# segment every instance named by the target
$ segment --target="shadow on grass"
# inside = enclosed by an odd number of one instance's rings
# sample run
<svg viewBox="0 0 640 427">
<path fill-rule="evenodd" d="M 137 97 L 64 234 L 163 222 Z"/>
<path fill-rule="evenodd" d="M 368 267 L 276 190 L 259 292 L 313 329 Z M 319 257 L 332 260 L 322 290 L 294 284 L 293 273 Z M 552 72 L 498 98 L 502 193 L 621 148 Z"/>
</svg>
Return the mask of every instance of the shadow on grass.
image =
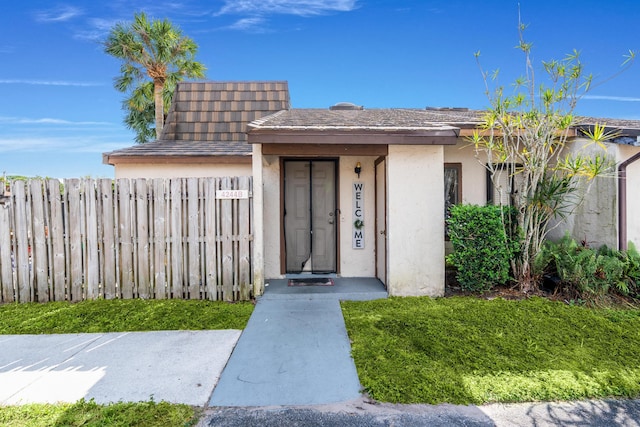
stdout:
<svg viewBox="0 0 640 427">
<path fill-rule="evenodd" d="M 389 300 L 363 303 L 343 303 L 346 324 L 352 343 L 352 351 L 362 384 L 374 399 L 398 403 L 430 403 L 481 404 L 489 402 L 513 402 L 571 400 L 610 397 L 632 397 L 640 395 L 640 313 L 633 311 L 594 310 L 551 302 L 538 298 L 522 301 L 486 301 L 470 298 L 451 298 L 434 300 L 427 298 L 394 298 Z"/>
</svg>

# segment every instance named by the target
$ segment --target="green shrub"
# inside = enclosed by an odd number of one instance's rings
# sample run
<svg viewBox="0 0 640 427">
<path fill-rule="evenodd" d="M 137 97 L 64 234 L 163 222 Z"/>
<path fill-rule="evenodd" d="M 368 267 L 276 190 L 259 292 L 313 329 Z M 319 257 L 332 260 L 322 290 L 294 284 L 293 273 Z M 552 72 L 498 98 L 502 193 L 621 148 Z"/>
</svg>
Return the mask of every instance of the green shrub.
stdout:
<svg viewBox="0 0 640 427">
<path fill-rule="evenodd" d="M 453 253 L 449 255 L 449 260 L 457 269 L 457 281 L 464 290 L 478 291 L 488 290 L 496 285 L 505 283 L 509 279 L 511 248 L 510 239 L 507 238 L 501 219 L 503 212 L 499 206 L 456 205 L 451 207 L 451 215 L 448 221 L 450 239 L 453 247 Z"/>
<path fill-rule="evenodd" d="M 603 296 L 612 291 L 623 295 L 638 296 L 638 284 L 640 277 L 640 256 L 632 243 L 628 251 L 620 251 L 603 246 L 596 250 L 583 245 L 579 244 L 567 234 L 557 242 L 546 242 L 536 261 L 536 268 L 544 269 L 547 274 L 557 275 L 566 291 L 587 299 Z"/>
</svg>

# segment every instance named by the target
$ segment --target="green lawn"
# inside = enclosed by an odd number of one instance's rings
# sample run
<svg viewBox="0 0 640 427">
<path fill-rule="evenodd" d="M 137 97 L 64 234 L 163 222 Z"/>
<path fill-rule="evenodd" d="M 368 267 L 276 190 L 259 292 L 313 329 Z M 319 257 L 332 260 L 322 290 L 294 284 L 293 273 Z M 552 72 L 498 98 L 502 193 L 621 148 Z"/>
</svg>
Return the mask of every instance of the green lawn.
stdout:
<svg viewBox="0 0 640 427">
<path fill-rule="evenodd" d="M 371 397 L 377 400 L 400 403 L 432 403 L 480 404 L 490 402 L 507 402 L 565 400 L 606 397 L 638 397 L 640 393 L 640 310 L 589 309 L 536 298 L 521 301 L 487 300 L 460 297 L 435 299 L 426 298 L 400 298 L 363 302 L 342 302 L 347 329 L 352 343 L 352 352 L 361 382 Z"/>
<path fill-rule="evenodd" d="M 175 330 L 244 329 L 253 310 L 253 303 L 229 303 L 205 301 L 159 300 L 97 300 L 78 303 L 16 304 L 0 305 L 0 334 L 40 334 Z M 63 426 L 181 427 L 193 425 L 197 422 L 200 413 L 190 406 L 158 402 L 120 403 L 109 405 L 98 405 L 94 401 L 82 401 L 72 404 L 40 404 L 0 407 L 0 426 L 36 427 Z"/>
<path fill-rule="evenodd" d="M 8 407 L 0 407 L 0 425 L 4 426 L 25 427 L 46 427 L 59 426 L 72 427 L 77 426 L 96 427 L 100 426 L 121 427 L 183 427 L 195 425 L 199 414 L 195 409 L 187 405 L 179 405 L 162 402 L 118 403 L 110 405 L 99 405 L 92 401 L 82 400 L 73 404 L 50 405 L 36 404 Z"/>
<path fill-rule="evenodd" d="M 0 305 L 0 334 L 43 334 L 66 333 L 89 333 L 139 331 L 182 330 L 244 329 L 253 310 L 253 304 L 249 302 L 233 304 L 213 301 L 187 300 L 141 300 L 99 300 L 76 303 L 59 302 L 43 304 L 33 303 Z"/>
</svg>

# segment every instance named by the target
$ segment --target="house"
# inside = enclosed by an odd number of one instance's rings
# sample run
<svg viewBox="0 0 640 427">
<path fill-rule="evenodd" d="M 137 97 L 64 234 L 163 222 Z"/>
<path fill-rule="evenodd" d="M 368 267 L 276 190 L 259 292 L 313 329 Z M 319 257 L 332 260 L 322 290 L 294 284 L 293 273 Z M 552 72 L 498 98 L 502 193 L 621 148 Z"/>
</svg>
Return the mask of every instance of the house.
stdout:
<svg viewBox="0 0 640 427">
<path fill-rule="evenodd" d="M 116 177 L 152 176 L 152 171 L 162 171 L 161 176 L 216 176 L 232 174 L 252 175 L 254 208 L 253 250 L 254 288 L 260 294 L 266 280 L 301 273 L 336 274 L 342 277 L 376 277 L 384 283 L 391 295 L 442 295 L 444 291 L 444 259 L 447 248 L 444 219 L 446 205 L 456 203 L 486 204 L 504 201 L 509 189 L 508 179 L 494 186 L 467 139 L 480 123 L 482 112 L 465 109 L 369 109 L 346 102 L 319 109 L 291 109 L 285 82 L 262 82 L 256 86 L 251 83 L 180 83 L 162 139 L 156 142 L 105 154 L 105 161 L 116 166 Z M 620 165 L 619 179 L 598 178 L 589 191 L 584 204 L 555 233 L 560 236 L 567 230 L 577 239 L 585 239 L 594 245 L 624 246 L 627 241 L 640 242 L 640 200 L 631 196 L 631 189 L 640 185 L 640 121 L 605 120 L 586 118 L 574 130 L 570 150 L 587 145 L 582 133 L 595 123 L 603 123 L 620 134 L 608 146 L 608 154 Z M 239 99 L 243 97 L 251 99 L 244 106 L 251 109 L 244 118 L 255 115 L 251 120 L 228 123 L 235 116 L 226 114 L 225 107 L 240 107 L 234 104 L 203 103 L 204 99 Z M 258 112 L 252 98 L 277 97 Z M 234 136 L 220 136 L 215 130 L 232 129 L 236 132 Z M 215 107 L 211 114 L 206 110 Z"/>
</svg>

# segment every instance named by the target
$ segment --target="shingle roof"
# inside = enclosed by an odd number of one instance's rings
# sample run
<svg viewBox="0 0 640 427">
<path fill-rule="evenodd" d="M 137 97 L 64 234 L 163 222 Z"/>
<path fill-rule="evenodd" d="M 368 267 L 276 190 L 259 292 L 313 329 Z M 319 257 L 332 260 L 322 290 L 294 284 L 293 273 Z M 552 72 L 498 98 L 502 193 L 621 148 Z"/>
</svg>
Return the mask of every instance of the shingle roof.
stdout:
<svg viewBox="0 0 640 427">
<path fill-rule="evenodd" d="M 440 129 L 446 130 L 454 129 L 451 121 L 447 122 L 446 117 L 426 110 L 408 109 L 370 109 L 340 110 L 318 109 L 291 109 L 293 110 L 282 111 L 255 121 L 249 124 L 249 130 L 268 130 L 273 131 L 277 130 L 296 131 L 301 130 L 312 131 L 332 130 L 393 131 L 416 131 Z M 466 116 L 461 116 L 456 119 L 456 123 L 472 120 L 476 116 L 467 112 Z"/>
<path fill-rule="evenodd" d="M 158 141 L 138 145 L 104 154 L 105 162 L 110 163 L 124 157 L 205 156 L 249 156 L 252 148 L 247 142 L 246 127 L 249 122 L 281 110 L 290 108 L 290 99 L 287 81 L 254 81 L 252 82 L 182 82 L 178 83 L 161 137 Z"/>
<path fill-rule="evenodd" d="M 273 82 L 208 82 L 202 83 L 182 82 L 178 84 L 162 135 L 160 140 L 189 141 L 227 141 L 246 142 L 246 126 L 249 122 L 275 112 L 289 108 L 289 94 L 287 81 L 277 81 Z"/>
</svg>

